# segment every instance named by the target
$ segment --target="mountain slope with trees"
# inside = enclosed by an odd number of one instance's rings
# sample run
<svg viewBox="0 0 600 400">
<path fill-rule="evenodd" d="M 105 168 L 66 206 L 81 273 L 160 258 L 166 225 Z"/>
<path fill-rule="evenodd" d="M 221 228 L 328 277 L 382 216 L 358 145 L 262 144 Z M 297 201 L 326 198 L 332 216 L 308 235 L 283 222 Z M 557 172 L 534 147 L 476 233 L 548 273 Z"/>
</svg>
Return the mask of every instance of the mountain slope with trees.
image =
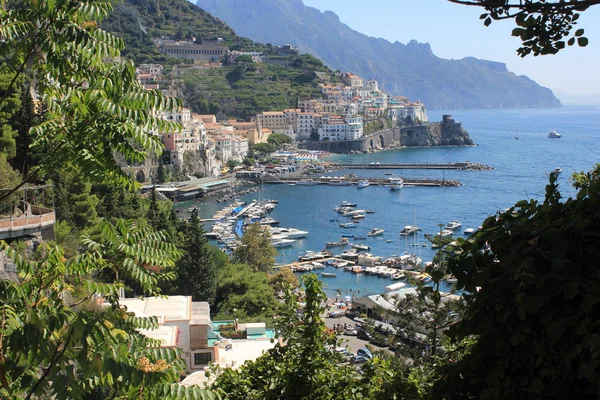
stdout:
<svg viewBox="0 0 600 400">
<path fill-rule="evenodd" d="M 539 85 L 525 76 L 518 76 L 508 71 L 505 64 L 468 57 L 460 60 L 446 60 L 434 55 L 428 43 L 411 42 L 404 44 L 367 36 L 356 31 L 341 22 L 335 13 L 328 11 L 322 13 L 315 8 L 304 6 L 301 0 L 258 0 L 251 2 L 243 0 L 198 0 L 196 4 L 226 22 L 243 35 L 259 41 L 277 44 L 290 43 L 324 61 L 329 67 L 358 74 L 367 79 L 377 79 L 382 88 L 393 94 L 421 100 L 430 108 L 502 108 L 557 107 L 560 103 L 550 90 Z"/>
</svg>

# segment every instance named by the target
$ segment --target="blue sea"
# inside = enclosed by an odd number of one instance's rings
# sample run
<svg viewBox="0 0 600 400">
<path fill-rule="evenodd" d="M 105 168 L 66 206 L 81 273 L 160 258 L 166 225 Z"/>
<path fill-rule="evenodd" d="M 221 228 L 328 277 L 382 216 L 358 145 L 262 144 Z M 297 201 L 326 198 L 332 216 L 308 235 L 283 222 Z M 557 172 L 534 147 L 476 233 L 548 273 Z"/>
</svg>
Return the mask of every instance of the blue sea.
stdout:
<svg viewBox="0 0 600 400">
<path fill-rule="evenodd" d="M 511 206 L 521 199 L 543 199 L 549 173 L 557 167 L 564 169 L 559 180 L 563 196 L 575 195 L 575 191 L 569 183 L 569 176 L 575 171 L 587 171 L 600 161 L 600 107 L 588 107 L 567 107 L 555 109 L 475 110 L 435 110 L 427 112 L 431 121 L 440 121 L 443 114 L 450 114 L 463 125 L 477 145 L 470 147 L 446 147 L 401 149 L 361 155 L 341 155 L 332 157 L 332 161 L 396 163 L 427 162 L 431 163 L 468 161 L 490 165 L 495 169 L 489 171 L 367 170 L 343 170 L 328 174 L 338 176 L 350 173 L 367 177 L 385 177 L 385 172 L 408 178 L 454 179 L 464 184 L 459 187 L 405 187 L 399 191 L 392 192 L 386 187 L 370 186 L 361 190 L 356 187 L 265 185 L 263 198 L 278 199 L 279 203 L 272 216 L 280 221 L 282 227 L 292 227 L 309 231 L 309 235 L 289 248 L 280 249 L 277 263 L 290 263 L 309 250 L 320 251 L 326 242 L 339 240 L 343 232 L 364 235 L 374 227 L 385 229 L 384 235 L 359 241 L 371 247 L 370 253 L 385 257 L 406 252 L 420 254 L 424 261 L 430 261 L 436 252 L 429 247 L 413 246 L 415 238 L 400 238 L 399 231 L 406 225 L 416 225 L 423 229 L 417 243 L 425 243 L 422 233 L 438 233 L 440 225 L 456 219 L 461 221 L 463 229 L 478 227 L 485 218 Z M 333 268 L 328 272 L 337 272 L 337 278 L 324 278 L 326 292 L 333 297 L 337 294 L 362 296 L 383 292 L 385 286 L 393 282 L 388 279 L 371 276 L 359 276 Z M 358 203 L 358 208 L 375 210 L 375 214 L 367 214 L 356 229 L 342 229 L 333 219 L 346 220 L 332 210 L 344 200 Z M 201 206 L 201 217 L 209 217 L 222 205 L 209 200 Z M 550 139 L 547 134 L 554 129 L 563 135 L 561 139 Z M 257 198 L 255 193 L 241 199 L 250 200 Z"/>
</svg>

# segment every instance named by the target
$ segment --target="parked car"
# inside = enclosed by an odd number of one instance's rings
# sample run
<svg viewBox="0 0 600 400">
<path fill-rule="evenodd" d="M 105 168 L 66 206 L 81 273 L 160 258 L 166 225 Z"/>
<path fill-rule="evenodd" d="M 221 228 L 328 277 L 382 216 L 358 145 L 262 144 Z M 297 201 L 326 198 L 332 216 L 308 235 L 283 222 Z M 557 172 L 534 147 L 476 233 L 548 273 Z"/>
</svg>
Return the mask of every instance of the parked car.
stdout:
<svg viewBox="0 0 600 400">
<path fill-rule="evenodd" d="M 341 354 L 344 358 L 349 359 L 353 357 L 355 355 L 349 351 L 348 350 L 347 348 L 342 347 L 338 347 L 334 350 L 338 353 Z"/>
<path fill-rule="evenodd" d="M 389 340 L 386 336 L 379 334 L 373 337 L 370 341 L 371 344 L 380 347 L 387 347 L 389 344 Z"/>
<path fill-rule="evenodd" d="M 373 338 L 371 334 L 368 332 L 364 330 L 359 330 L 357 333 L 357 337 L 360 339 L 369 341 Z"/>
<path fill-rule="evenodd" d="M 344 316 L 345 315 L 345 311 L 331 311 L 333 312 L 329 312 L 328 317 L 333 318 L 340 318 Z"/>
<path fill-rule="evenodd" d="M 370 350 L 366 348 L 360 348 L 357 352 L 357 356 L 366 357 L 364 358 L 372 359 L 373 357 L 373 356 Z"/>
<path fill-rule="evenodd" d="M 346 329 L 344 332 L 345 335 L 350 336 L 357 336 L 358 332 L 356 329 L 350 328 L 351 329 Z"/>
<path fill-rule="evenodd" d="M 350 359 L 350 363 L 353 364 L 362 364 L 368 362 L 370 359 L 367 358 L 362 356 L 356 355 Z"/>
</svg>

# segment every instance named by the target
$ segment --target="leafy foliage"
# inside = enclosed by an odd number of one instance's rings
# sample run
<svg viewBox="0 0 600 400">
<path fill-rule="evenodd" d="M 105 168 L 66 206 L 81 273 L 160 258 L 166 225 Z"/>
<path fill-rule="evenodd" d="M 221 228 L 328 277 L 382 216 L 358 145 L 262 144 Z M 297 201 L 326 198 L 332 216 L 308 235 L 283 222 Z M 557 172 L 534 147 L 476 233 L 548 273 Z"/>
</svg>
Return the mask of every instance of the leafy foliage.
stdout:
<svg viewBox="0 0 600 400">
<path fill-rule="evenodd" d="M 38 260 L 26 260 L 5 243 L 0 241 L 0 249 L 6 253 L 16 265 L 19 281 L 0 280 L 0 311 L 3 317 L 0 323 L 0 356 L 2 360 L 0 371 L 0 397 L 8 399 L 55 398 L 63 399 L 108 398 L 139 399 L 178 398 L 182 395 L 191 398 L 213 399 L 215 395 L 198 389 L 180 389 L 170 383 L 177 381 L 185 365 L 177 349 L 157 347 L 159 343 L 141 334 L 138 329 L 153 329 L 157 327 L 156 318 L 138 318 L 124 311 L 118 304 L 118 292 L 125 288 L 122 282 L 101 283 L 93 279 L 107 266 L 124 272 L 137 284 L 147 287 L 149 273 L 135 262 L 152 262 L 154 254 L 146 245 L 166 250 L 169 244 L 162 242 L 160 234 L 138 229 L 124 221 L 114 225 L 104 224 L 106 241 L 101 244 L 86 240 L 89 250 L 80 255 L 67 259 L 60 248 L 43 245 Z M 156 250 L 157 255 L 164 258 L 162 263 L 173 262 L 169 254 L 163 250 Z M 154 292 L 154 287 L 148 287 L 149 292 Z M 137 261 L 127 262 L 133 256 Z"/>
<path fill-rule="evenodd" d="M 281 148 L 284 147 L 289 144 L 292 143 L 292 139 L 288 136 L 283 134 L 272 133 L 268 138 L 267 141 L 268 143 L 273 145 L 277 148 Z"/>
<path fill-rule="evenodd" d="M 509 1 L 481 0 L 448 0 L 454 3 L 482 7 L 487 11 L 479 17 L 484 21 L 484 25 L 489 26 L 495 20 L 514 19 L 517 26 L 512 32 L 512 36 L 520 37 L 523 45 L 516 52 L 522 57 L 532 54 L 536 56 L 540 55 L 555 54 L 566 47 L 576 44 L 581 47 L 587 46 L 589 40 L 583 36 L 585 29 L 577 29 L 572 35 L 572 31 L 577 22 L 581 13 L 591 6 L 600 4 L 600 1 L 594 0 L 555 1 L 539 0 Z"/>
<path fill-rule="evenodd" d="M 159 137 L 150 133 L 157 131 L 177 131 L 180 125 L 160 119 L 154 111 L 179 108 L 181 102 L 164 96 L 158 91 L 146 91 L 136 82 L 133 62 L 120 59 L 120 51 L 124 46 L 123 41 L 98 28 L 96 21 L 106 17 L 112 9 L 110 0 L 41 2 L 32 0 L 23 2 L 17 7 L 0 7 L 0 34 L 4 39 L 0 47 L 0 56 L 6 57 L 2 72 L 10 76 L 9 84 L 0 100 L 0 106 L 5 103 L 18 80 L 30 75 L 37 78 L 29 82 L 47 110 L 44 122 L 32 128 L 33 147 L 44 149 L 44 158 L 25 180 L 31 180 L 68 163 L 78 166 L 92 180 L 134 185 L 133 181 L 123 172 L 116 161 L 113 153 L 121 154 L 128 162 L 143 162 L 147 153 L 161 153 L 162 147 Z"/>
<path fill-rule="evenodd" d="M 464 319 L 448 333 L 455 340 L 473 336 L 476 340 L 469 354 L 445 370 L 445 377 L 438 388 L 440 397 L 489 399 L 508 398 L 531 399 L 543 397 L 552 398 L 597 398 L 600 394 L 598 390 L 600 342 L 598 337 L 600 274 L 597 267 L 598 251 L 598 231 L 600 227 L 600 175 L 597 167 L 591 174 L 579 174 L 581 189 L 575 198 L 562 199 L 556 183 L 556 174 L 551 175 L 544 202 L 522 201 L 507 211 L 484 221 L 483 230 L 461 243 L 455 257 L 449 261 L 449 269 L 458 278 L 457 288 L 464 291 L 468 307 Z"/>
<path fill-rule="evenodd" d="M 255 271 L 267 272 L 271 270 L 275 263 L 276 250 L 271 243 L 271 236 L 267 229 L 258 223 L 254 223 L 247 226 L 244 235 L 241 240 L 241 244 L 234 251 L 234 258 L 235 262 L 247 264 Z"/>
</svg>

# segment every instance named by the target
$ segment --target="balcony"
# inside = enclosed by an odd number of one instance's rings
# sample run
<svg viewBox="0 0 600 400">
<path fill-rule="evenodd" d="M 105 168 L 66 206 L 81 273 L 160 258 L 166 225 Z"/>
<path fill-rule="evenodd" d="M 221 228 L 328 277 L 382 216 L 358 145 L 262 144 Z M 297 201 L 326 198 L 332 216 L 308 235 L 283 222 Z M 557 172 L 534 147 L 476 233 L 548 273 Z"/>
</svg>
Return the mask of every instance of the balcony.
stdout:
<svg viewBox="0 0 600 400">
<path fill-rule="evenodd" d="M 28 206 L 27 210 L 24 214 L 17 216 L 13 215 L 9 216 L 0 216 L 0 239 L 9 239 L 36 234 L 41 234 L 44 228 L 51 227 L 56 223 L 55 211 L 51 209 L 38 206 Z"/>
</svg>

